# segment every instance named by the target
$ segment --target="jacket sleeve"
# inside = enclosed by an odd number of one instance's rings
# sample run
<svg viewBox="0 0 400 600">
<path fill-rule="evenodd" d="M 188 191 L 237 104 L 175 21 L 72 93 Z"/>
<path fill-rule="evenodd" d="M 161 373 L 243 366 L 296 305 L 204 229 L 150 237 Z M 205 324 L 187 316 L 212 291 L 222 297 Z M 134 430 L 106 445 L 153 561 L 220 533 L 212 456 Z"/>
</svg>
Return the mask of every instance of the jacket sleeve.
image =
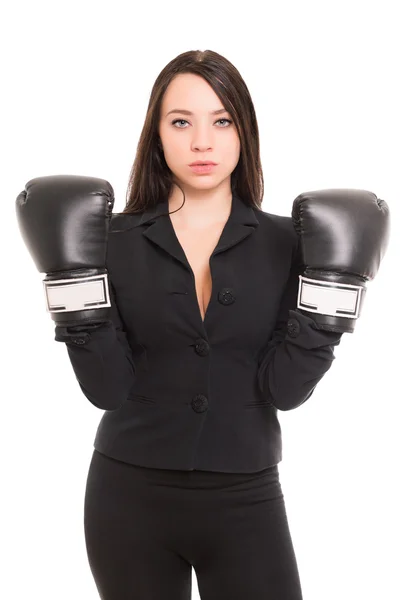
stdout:
<svg viewBox="0 0 400 600">
<path fill-rule="evenodd" d="M 260 354 L 258 362 L 257 384 L 263 395 L 270 404 L 283 411 L 291 410 L 299 406 L 309 399 L 318 383 L 330 368 L 334 359 L 334 347 L 340 343 L 342 333 L 331 332 L 318 329 L 315 320 L 296 310 L 299 281 L 298 276 L 303 273 L 305 266 L 301 264 L 297 247 L 288 279 L 282 297 L 275 328 L 269 341 Z"/>
<path fill-rule="evenodd" d="M 93 405 L 103 410 L 114 410 L 120 408 L 127 398 L 129 392 L 135 381 L 135 367 L 132 353 L 115 300 L 115 293 L 109 278 L 109 285 L 111 308 L 111 320 L 103 323 L 70 327 L 55 326 L 55 341 L 65 342 L 71 364 L 82 392 Z"/>
</svg>

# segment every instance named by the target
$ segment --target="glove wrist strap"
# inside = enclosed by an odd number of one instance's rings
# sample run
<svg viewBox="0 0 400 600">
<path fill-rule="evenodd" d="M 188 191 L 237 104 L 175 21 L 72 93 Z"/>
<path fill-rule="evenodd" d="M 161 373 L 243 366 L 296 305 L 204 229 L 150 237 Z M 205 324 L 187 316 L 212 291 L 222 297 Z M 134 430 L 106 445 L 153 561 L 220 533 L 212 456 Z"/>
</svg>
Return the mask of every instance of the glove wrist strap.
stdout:
<svg viewBox="0 0 400 600">
<path fill-rule="evenodd" d="M 83 277 L 71 277 L 64 279 L 58 279 L 44 280 L 43 282 L 47 311 L 53 314 L 67 312 L 97 309 L 111 307 L 108 284 L 108 277 L 107 273 Z"/>
<path fill-rule="evenodd" d="M 315 279 L 299 275 L 299 284 L 297 302 L 297 307 L 308 312 L 352 319 L 357 319 L 360 314 L 364 297 L 366 292 L 366 287 L 362 284 L 358 285 L 347 283 L 341 283 L 337 281 L 330 281 L 322 279 Z"/>
</svg>

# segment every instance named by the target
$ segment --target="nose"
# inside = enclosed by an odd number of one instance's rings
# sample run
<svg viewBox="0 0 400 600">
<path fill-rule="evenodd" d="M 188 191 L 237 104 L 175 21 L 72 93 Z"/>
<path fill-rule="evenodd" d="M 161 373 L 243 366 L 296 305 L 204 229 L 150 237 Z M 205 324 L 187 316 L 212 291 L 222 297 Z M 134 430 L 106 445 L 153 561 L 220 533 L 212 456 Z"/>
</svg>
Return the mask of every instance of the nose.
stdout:
<svg viewBox="0 0 400 600">
<path fill-rule="evenodd" d="M 213 138 L 213 134 L 207 126 L 203 127 L 197 129 L 197 130 L 193 129 L 192 142 L 192 148 L 203 152 L 208 150 L 212 148 L 214 144 Z"/>
</svg>

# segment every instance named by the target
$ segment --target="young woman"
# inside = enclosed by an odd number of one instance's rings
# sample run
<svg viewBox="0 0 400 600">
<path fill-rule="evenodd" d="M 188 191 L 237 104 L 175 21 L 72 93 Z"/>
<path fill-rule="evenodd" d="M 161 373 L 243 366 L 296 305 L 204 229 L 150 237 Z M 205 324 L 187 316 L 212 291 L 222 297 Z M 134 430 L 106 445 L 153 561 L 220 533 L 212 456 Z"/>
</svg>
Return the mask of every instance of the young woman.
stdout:
<svg viewBox="0 0 400 600">
<path fill-rule="evenodd" d="M 201 600 L 301 600 L 302 592 L 277 466 L 282 459 L 282 442 L 277 410 L 290 410 L 305 402 L 330 367 L 343 332 L 352 330 L 359 311 L 359 300 L 350 318 L 328 310 L 310 312 L 310 303 L 298 301 L 299 281 L 304 270 L 304 255 L 328 258 L 332 238 L 350 230 L 337 225 L 354 203 L 368 205 L 368 223 L 373 223 L 374 236 L 361 235 L 367 249 L 360 255 L 376 267 L 386 239 L 386 207 L 367 192 L 347 192 L 342 206 L 340 194 L 325 193 L 300 200 L 309 235 L 300 245 L 298 219 L 275 215 L 262 211 L 263 182 L 257 122 L 251 96 L 237 69 L 226 59 L 213 51 L 187 51 L 170 62 L 162 71 L 154 84 L 130 179 L 126 209 L 113 215 L 114 194 L 109 182 L 91 177 L 52 176 L 29 181 L 18 205 L 20 221 L 31 240 L 36 236 L 35 259 L 40 272 L 46 272 L 45 286 L 49 313 L 56 322 L 56 341 L 64 342 L 81 390 L 91 403 L 105 411 L 98 428 L 88 475 L 84 509 L 84 526 L 89 563 L 102 600 L 190 600 L 192 569 L 196 572 Z M 339 268 L 324 279 L 321 264 L 308 281 L 319 293 L 341 277 Z M 358 299 L 364 294 L 363 282 L 342 265 L 343 272 L 342 299 L 349 287 Z M 328 220 L 323 252 L 319 251 L 319 234 Z M 359 208 L 353 227 L 353 233 L 363 217 Z M 310 210 L 315 201 L 331 210 Z"/>
</svg>

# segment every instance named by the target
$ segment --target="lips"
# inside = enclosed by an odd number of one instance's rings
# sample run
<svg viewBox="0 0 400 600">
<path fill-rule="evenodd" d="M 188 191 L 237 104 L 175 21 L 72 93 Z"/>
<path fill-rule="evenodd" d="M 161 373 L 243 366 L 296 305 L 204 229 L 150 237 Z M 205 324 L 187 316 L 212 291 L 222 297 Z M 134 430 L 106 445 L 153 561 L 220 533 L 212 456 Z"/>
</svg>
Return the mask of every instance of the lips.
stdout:
<svg viewBox="0 0 400 600">
<path fill-rule="evenodd" d="M 192 171 L 193 172 L 200 175 L 201 174 L 205 174 L 212 173 L 214 169 L 217 165 L 213 163 L 204 164 L 200 164 L 199 163 L 191 165 L 189 167 Z"/>
<path fill-rule="evenodd" d="M 196 161 L 191 163 L 190 162 L 189 166 L 195 166 L 200 165 L 198 166 L 211 165 L 215 165 L 217 164 L 211 161 Z"/>
</svg>

